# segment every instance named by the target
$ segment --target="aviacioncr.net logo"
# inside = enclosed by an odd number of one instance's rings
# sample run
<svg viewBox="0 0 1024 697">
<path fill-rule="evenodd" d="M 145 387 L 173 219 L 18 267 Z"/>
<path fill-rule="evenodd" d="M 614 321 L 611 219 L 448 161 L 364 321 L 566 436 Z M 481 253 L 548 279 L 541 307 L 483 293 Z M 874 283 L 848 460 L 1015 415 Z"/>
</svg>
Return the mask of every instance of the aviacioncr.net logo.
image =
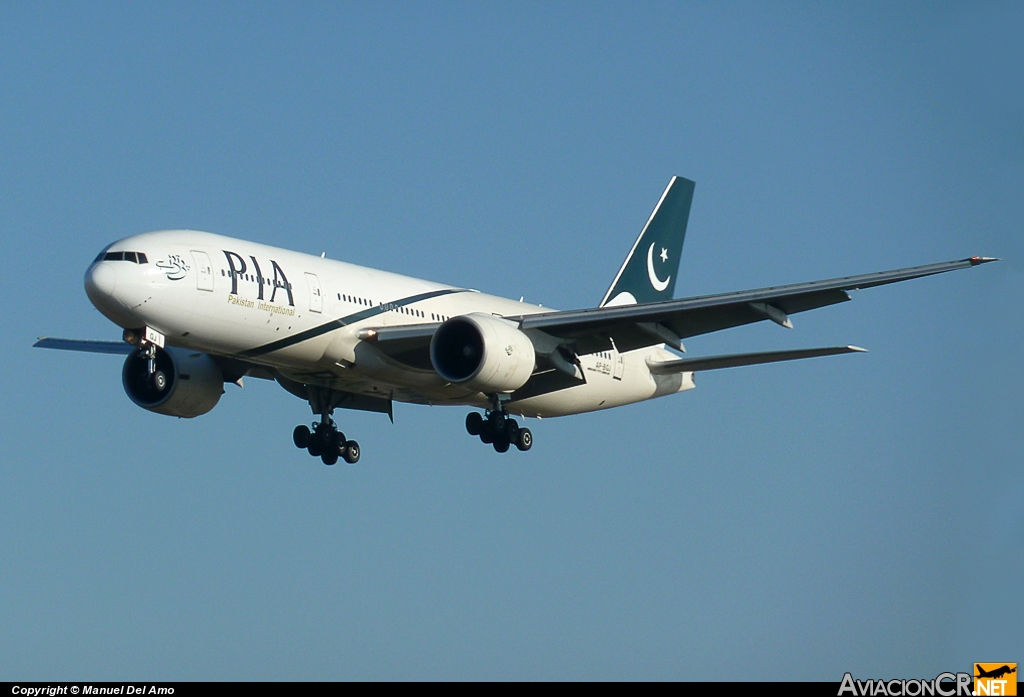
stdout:
<svg viewBox="0 0 1024 697">
<path fill-rule="evenodd" d="M 848 695 L 855 697 L 875 697 L 879 696 L 898 697 L 972 697 L 971 681 L 972 677 L 970 673 L 959 673 L 943 672 L 932 680 L 914 679 L 868 680 L 864 681 L 855 679 L 848 671 L 844 675 L 837 697 Z"/>
</svg>

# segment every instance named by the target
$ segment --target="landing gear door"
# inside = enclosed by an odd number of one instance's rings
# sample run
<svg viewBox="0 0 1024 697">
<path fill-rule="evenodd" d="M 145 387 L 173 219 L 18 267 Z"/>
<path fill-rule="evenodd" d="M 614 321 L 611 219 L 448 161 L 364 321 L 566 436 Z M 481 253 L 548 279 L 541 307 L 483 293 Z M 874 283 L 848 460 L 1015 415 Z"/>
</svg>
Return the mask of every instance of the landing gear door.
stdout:
<svg viewBox="0 0 1024 697">
<path fill-rule="evenodd" d="M 192 250 L 192 255 L 195 263 L 197 275 L 197 286 L 198 290 L 207 291 L 214 291 L 214 279 L 212 267 L 208 254 L 202 251 Z"/>
<path fill-rule="evenodd" d="M 310 312 L 321 313 L 323 308 L 323 300 L 321 288 L 317 276 L 307 272 L 305 275 L 308 283 L 310 296 Z"/>
</svg>

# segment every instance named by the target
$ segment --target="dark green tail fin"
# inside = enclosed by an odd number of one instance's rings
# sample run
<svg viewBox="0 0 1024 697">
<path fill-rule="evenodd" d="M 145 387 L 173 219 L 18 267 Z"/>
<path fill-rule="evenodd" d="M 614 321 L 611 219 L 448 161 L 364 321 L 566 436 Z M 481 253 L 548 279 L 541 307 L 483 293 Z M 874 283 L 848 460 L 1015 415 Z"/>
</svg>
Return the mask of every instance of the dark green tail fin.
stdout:
<svg viewBox="0 0 1024 697">
<path fill-rule="evenodd" d="M 679 177 L 673 177 L 599 306 L 654 302 L 673 298 L 683 244 L 695 186 L 693 181 Z"/>
</svg>

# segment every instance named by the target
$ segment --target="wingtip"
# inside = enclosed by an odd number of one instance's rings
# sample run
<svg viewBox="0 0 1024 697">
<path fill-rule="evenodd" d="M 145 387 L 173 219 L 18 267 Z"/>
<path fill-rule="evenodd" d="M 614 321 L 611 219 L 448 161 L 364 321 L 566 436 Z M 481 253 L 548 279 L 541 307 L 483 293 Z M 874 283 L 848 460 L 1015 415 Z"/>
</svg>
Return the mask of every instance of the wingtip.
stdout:
<svg viewBox="0 0 1024 697">
<path fill-rule="evenodd" d="M 850 345 L 846 347 L 850 352 L 861 352 L 865 353 L 869 351 L 866 348 Z"/>
<path fill-rule="evenodd" d="M 978 256 L 974 256 L 969 259 L 971 266 L 976 266 L 981 264 L 998 261 L 1002 259 L 991 257 Z"/>
</svg>

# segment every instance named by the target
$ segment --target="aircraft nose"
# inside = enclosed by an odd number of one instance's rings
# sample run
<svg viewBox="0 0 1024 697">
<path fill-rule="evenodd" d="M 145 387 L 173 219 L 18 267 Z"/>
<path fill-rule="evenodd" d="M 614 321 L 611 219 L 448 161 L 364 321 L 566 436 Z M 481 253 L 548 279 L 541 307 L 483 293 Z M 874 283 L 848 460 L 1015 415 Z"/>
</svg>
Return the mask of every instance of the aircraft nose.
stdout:
<svg viewBox="0 0 1024 697">
<path fill-rule="evenodd" d="M 86 273 L 84 281 L 86 293 L 94 305 L 100 307 L 112 301 L 116 285 L 116 272 L 111 263 L 99 262 L 92 265 Z"/>
</svg>

